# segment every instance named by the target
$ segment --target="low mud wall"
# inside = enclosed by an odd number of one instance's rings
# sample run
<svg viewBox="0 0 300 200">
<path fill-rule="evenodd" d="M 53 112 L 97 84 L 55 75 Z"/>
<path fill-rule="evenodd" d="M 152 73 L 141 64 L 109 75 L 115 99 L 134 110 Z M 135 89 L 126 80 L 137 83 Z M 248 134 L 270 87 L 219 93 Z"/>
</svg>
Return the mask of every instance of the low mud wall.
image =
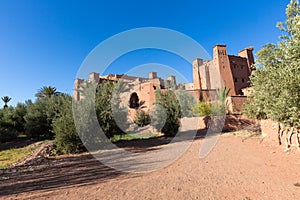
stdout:
<svg viewBox="0 0 300 200">
<path fill-rule="evenodd" d="M 268 119 L 266 120 L 261 120 L 260 122 L 262 134 L 263 138 L 264 136 L 264 141 L 268 141 L 273 143 L 274 144 L 279 145 L 279 139 L 278 134 L 279 130 L 278 123 L 273 121 L 274 120 Z M 296 134 L 293 134 L 291 140 L 291 146 L 296 146 L 297 142 L 296 144 L 297 137 L 296 139 Z M 285 137 L 283 137 L 282 140 L 282 144 L 284 147 L 285 143 Z"/>
<path fill-rule="evenodd" d="M 246 129 L 250 131 L 260 131 L 260 125 L 258 120 L 255 120 L 247 118 L 243 116 L 229 115 L 227 115 L 225 121 L 223 129 L 223 132 L 228 132 L 242 130 L 242 129 Z M 210 117 L 195 117 L 193 118 L 185 118 L 181 119 L 181 125 L 189 129 L 189 128 L 193 127 L 197 127 L 197 129 L 204 129 L 208 127 L 210 122 Z M 193 124 L 191 125 L 187 125 L 191 123 Z"/>
</svg>

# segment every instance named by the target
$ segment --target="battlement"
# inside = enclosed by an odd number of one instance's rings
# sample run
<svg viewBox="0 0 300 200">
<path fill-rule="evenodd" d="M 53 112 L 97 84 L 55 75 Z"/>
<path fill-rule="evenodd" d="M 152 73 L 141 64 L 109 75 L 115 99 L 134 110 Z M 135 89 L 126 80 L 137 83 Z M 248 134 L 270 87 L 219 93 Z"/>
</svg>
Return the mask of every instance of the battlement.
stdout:
<svg viewBox="0 0 300 200">
<path fill-rule="evenodd" d="M 218 44 L 213 47 L 213 59 L 204 61 L 203 59 L 197 58 L 192 62 L 193 78 L 193 82 L 176 84 L 176 77 L 171 75 L 165 79 L 159 78 L 157 72 L 149 72 L 148 77 L 142 77 L 130 76 L 122 74 L 115 74 L 99 75 L 99 73 L 93 72 L 89 74 L 89 80 L 76 79 L 74 83 L 74 99 L 79 100 L 82 98 L 80 90 L 83 85 L 87 83 L 93 83 L 100 84 L 106 81 L 112 81 L 117 82 L 121 80 L 126 83 L 132 86 L 130 94 L 126 94 L 123 98 L 127 100 L 124 102 L 129 102 L 131 115 L 134 116 L 135 111 L 131 109 L 137 109 L 140 101 L 144 101 L 145 103 L 143 109 L 149 109 L 155 101 L 155 92 L 157 89 L 164 90 L 168 88 L 177 89 L 182 88 L 194 96 L 197 100 L 204 101 L 211 101 L 215 100 L 216 94 L 216 89 L 224 87 L 230 89 L 230 94 L 232 106 L 231 111 L 235 110 L 239 112 L 242 104 L 246 98 L 244 98 L 244 89 L 250 86 L 250 77 L 252 70 L 252 65 L 254 64 L 253 47 L 251 46 L 244 49 L 238 52 L 238 55 L 228 55 L 226 45 L 222 44 Z"/>
<path fill-rule="evenodd" d="M 216 89 L 222 87 L 230 88 L 230 94 L 231 96 L 243 94 L 242 89 L 250 86 L 250 77 L 252 70 L 252 66 L 254 63 L 254 59 L 253 52 L 254 48 L 251 46 L 244 49 L 238 52 L 238 55 L 228 55 L 226 45 L 218 44 L 213 47 L 213 60 L 203 62 L 203 60 L 198 58 L 193 61 L 193 67 L 194 89 Z"/>
</svg>

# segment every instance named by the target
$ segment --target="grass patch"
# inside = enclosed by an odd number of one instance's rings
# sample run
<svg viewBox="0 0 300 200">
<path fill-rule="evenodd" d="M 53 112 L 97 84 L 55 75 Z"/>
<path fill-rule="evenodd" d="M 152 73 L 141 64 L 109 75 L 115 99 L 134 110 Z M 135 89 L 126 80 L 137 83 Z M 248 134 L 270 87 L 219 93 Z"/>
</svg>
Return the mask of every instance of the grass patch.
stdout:
<svg viewBox="0 0 300 200">
<path fill-rule="evenodd" d="M 11 166 L 11 165 L 24 158 L 41 145 L 36 145 L 34 146 L 30 145 L 25 147 L 19 148 L 14 148 L 0 151 L 0 169 L 3 169 Z"/>
<path fill-rule="evenodd" d="M 18 135 L 17 138 L 22 139 L 27 139 L 28 137 L 26 134 L 22 133 Z"/>
<path fill-rule="evenodd" d="M 145 133 L 129 134 L 119 135 L 115 135 L 112 137 L 110 139 L 111 142 L 116 142 L 124 140 L 128 140 L 141 139 L 148 139 L 153 138 L 160 137 L 163 135 L 154 133 L 148 132 L 150 133 Z"/>
</svg>

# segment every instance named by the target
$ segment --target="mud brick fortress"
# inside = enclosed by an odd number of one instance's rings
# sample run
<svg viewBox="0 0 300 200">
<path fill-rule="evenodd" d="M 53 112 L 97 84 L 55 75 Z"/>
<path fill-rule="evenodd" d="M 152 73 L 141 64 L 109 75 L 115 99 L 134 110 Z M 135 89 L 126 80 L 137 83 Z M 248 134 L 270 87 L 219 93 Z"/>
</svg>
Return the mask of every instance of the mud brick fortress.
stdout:
<svg viewBox="0 0 300 200">
<path fill-rule="evenodd" d="M 254 60 L 253 53 L 253 47 L 249 47 L 238 52 L 238 56 L 230 55 L 227 54 L 226 45 L 215 45 L 213 49 L 213 60 L 205 61 L 200 58 L 196 58 L 193 62 L 193 83 L 184 83 L 176 84 L 176 76 L 170 76 L 165 80 L 157 76 L 157 72 L 150 72 L 148 78 L 139 77 L 115 74 L 111 74 L 104 76 L 100 76 L 97 72 L 90 73 L 88 81 L 77 78 L 74 85 L 74 99 L 79 101 L 82 97 L 80 91 L 82 84 L 89 82 L 94 82 L 100 84 L 105 80 L 112 81 L 117 81 L 121 80 L 131 86 L 128 94 L 121 97 L 122 102 L 128 102 L 127 106 L 133 111 L 139 107 L 140 102 L 143 102 L 143 108 L 148 110 L 155 101 L 155 91 L 158 89 L 163 90 L 167 89 L 169 85 L 173 85 L 176 89 L 181 88 L 194 96 L 197 101 L 214 101 L 216 98 L 216 89 L 222 87 L 230 88 L 230 91 L 228 99 L 229 103 L 229 111 L 236 114 L 241 112 L 243 103 L 245 103 L 247 95 L 247 89 L 250 85 L 250 81 L 249 78 L 253 69 Z"/>
</svg>

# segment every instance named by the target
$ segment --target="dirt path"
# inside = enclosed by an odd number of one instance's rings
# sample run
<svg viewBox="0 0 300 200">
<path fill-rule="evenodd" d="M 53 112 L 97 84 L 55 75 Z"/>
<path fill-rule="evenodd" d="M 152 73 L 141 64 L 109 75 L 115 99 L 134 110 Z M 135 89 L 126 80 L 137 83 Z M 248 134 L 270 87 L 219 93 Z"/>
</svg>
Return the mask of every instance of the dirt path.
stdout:
<svg viewBox="0 0 300 200">
<path fill-rule="evenodd" d="M 49 165 L 41 166 L 33 172 L 27 169 L 23 172 L 15 173 L 8 173 L 0 175 L 1 180 L 0 187 L 0 199 L 300 199 L 300 153 L 295 150 L 285 154 L 282 147 L 274 146 L 266 142 L 260 143 L 260 139 L 252 138 L 245 140 L 239 137 L 227 136 L 221 136 L 214 150 L 204 159 L 200 159 L 198 154 L 202 139 L 195 140 L 191 146 L 181 158 L 166 168 L 153 172 L 141 174 L 131 174 L 119 172 L 104 166 L 89 155 L 69 156 L 50 161 Z"/>
</svg>

